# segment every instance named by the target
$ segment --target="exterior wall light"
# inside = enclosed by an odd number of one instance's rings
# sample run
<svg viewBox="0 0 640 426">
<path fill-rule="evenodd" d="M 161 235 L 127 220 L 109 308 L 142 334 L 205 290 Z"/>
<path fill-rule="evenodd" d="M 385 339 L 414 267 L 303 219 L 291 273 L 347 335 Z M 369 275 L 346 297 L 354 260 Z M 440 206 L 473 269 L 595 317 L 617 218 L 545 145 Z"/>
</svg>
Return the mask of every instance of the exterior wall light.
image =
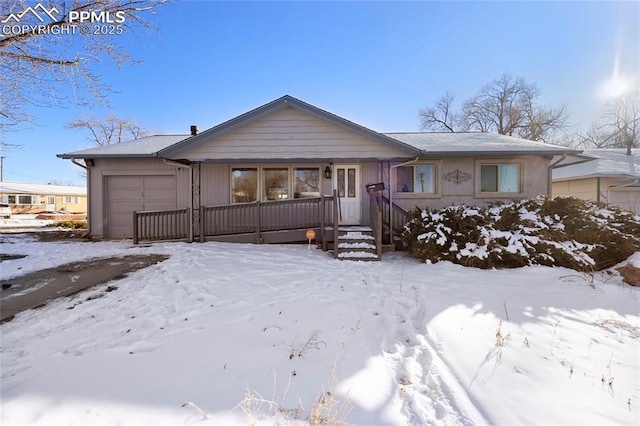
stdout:
<svg viewBox="0 0 640 426">
<path fill-rule="evenodd" d="M 327 179 L 331 179 L 331 168 L 328 166 L 326 166 L 324 170 L 324 177 Z"/>
</svg>

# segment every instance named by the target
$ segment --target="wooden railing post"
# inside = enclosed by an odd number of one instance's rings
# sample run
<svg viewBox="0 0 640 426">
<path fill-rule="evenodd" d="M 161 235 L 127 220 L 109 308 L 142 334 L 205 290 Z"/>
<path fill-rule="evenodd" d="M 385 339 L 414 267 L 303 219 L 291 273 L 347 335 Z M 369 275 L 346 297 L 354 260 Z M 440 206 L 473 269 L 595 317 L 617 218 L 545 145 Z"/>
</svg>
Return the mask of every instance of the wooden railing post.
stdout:
<svg viewBox="0 0 640 426">
<path fill-rule="evenodd" d="M 261 227 L 262 225 L 261 220 L 262 222 L 261 213 L 261 203 L 258 199 L 256 202 L 256 208 L 257 222 L 256 227 L 257 225 L 256 234 L 256 244 L 260 244 L 261 242 Z"/>
<path fill-rule="evenodd" d="M 207 223 L 206 218 L 204 212 L 204 206 L 200 204 L 199 210 L 200 230 L 199 239 L 200 243 L 205 242 L 205 234 L 207 227 Z"/>
<path fill-rule="evenodd" d="M 333 239 L 334 245 L 334 258 L 338 259 L 338 253 L 339 221 L 339 211 L 338 203 L 339 198 L 336 190 L 334 188 L 333 193 L 333 231 L 334 241 Z"/>
<path fill-rule="evenodd" d="M 189 244 L 190 243 L 194 241 L 194 234 L 193 213 L 192 208 L 188 207 L 186 210 L 186 214 L 187 216 L 186 221 L 185 219 L 187 229 L 186 230 L 185 229 L 188 240 Z"/>
<path fill-rule="evenodd" d="M 137 212 L 134 211 L 133 214 L 133 244 L 136 245 L 138 244 L 138 229 L 137 216 Z"/>
<path fill-rule="evenodd" d="M 327 249 L 326 235 L 325 228 L 325 195 L 321 193 L 321 198 L 319 206 L 320 206 L 320 235 L 322 239 L 322 247 L 323 251 L 326 251 Z"/>
</svg>

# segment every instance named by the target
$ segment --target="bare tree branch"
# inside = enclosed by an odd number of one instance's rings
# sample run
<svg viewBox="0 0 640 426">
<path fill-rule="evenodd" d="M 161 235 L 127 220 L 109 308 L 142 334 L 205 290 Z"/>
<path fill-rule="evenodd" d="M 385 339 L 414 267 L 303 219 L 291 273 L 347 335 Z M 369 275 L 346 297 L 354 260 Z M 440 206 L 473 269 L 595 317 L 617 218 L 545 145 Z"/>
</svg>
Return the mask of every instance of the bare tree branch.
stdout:
<svg viewBox="0 0 640 426">
<path fill-rule="evenodd" d="M 135 118 L 120 118 L 111 113 L 103 118 L 79 118 L 74 120 L 67 124 L 67 127 L 73 129 L 87 129 L 91 135 L 86 137 L 87 140 L 100 146 L 120 143 L 126 141 L 133 140 L 145 137 L 151 134 L 148 130 L 141 127 Z"/>
<path fill-rule="evenodd" d="M 495 132 L 500 134 L 521 137 L 526 139 L 544 141 L 556 132 L 565 129 L 567 121 L 566 109 L 562 107 L 556 109 L 540 107 L 536 102 L 540 94 L 539 88 L 534 84 L 527 83 L 522 77 L 514 77 L 506 73 L 498 78 L 483 86 L 476 95 L 466 100 L 463 104 L 461 112 L 454 111 L 452 107 L 453 96 L 448 92 L 439 99 L 434 106 L 422 109 L 419 114 L 423 129 L 454 132 L 463 131 Z"/>
<path fill-rule="evenodd" d="M 421 128 L 435 131 L 456 132 L 459 125 L 459 116 L 454 112 L 453 107 L 454 96 L 451 92 L 447 92 L 437 100 L 435 106 L 426 108 L 420 110 L 419 114 L 421 121 Z"/>
<path fill-rule="evenodd" d="M 605 107 L 601 114 L 600 118 L 584 133 L 577 133 L 576 138 L 582 146 L 586 147 L 607 148 L 623 148 L 627 150 L 627 154 L 631 154 L 632 148 L 640 148 L 640 83 L 632 89 L 626 92 L 609 102 Z"/>
<path fill-rule="evenodd" d="M 0 128 L 32 119 L 23 110 L 28 106 L 56 106 L 72 103 L 78 105 L 99 105 L 107 103 L 106 98 L 110 90 L 92 70 L 95 64 L 111 61 L 118 66 L 135 62 L 124 48 L 118 42 L 123 34 L 152 29 L 151 23 L 146 20 L 155 9 L 172 0 L 52 0 L 34 5 L 34 1 L 22 0 L 3 0 L 0 4 L 0 22 L 4 29 L 0 37 Z M 86 27 L 90 31 L 81 31 L 77 21 L 72 22 L 72 12 L 93 12 L 122 17 L 114 26 L 113 34 L 92 33 L 92 24 Z"/>
</svg>

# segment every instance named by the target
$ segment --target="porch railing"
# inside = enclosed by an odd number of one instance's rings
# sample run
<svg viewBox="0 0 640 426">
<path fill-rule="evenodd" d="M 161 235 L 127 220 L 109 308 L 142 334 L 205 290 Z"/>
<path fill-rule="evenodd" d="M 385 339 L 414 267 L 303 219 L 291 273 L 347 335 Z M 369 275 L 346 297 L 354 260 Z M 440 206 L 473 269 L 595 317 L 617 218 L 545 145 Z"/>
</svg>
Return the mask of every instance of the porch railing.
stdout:
<svg viewBox="0 0 640 426">
<path fill-rule="evenodd" d="M 163 211 L 155 211 L 133 212 L 133 243 L 137 244 L 141 241 L 178 240 L 192 241 L 191 227 L 191 208 Z"/>
<path fill-rule="evenodd" d="M 375 240 L 376 250 L 377 259 L 381 259 L 382 251 L 383 219 L 381 195 L 370 194 L 370 226 L 373 232 L 373 236 Z"/>
<path fill-rule="evenodd" d="M 409 222 L 411 218 L 411 213 L 394 203 L 391 205 L 390 199 L 384 196 L 380 196 L 386 208 L 382 208 L 383 214 L 383 223 L 389 230 L 389 238 L 392 240 L 394 234 L 400 234 L 405 224 Z M 393 241 L 388 242 L 393 244 Z M 389 208 L 390 204 L 392 208 Z"/>
<path fill-rule="evenodd" d="M 200 241 L 205 241 L 207 237 L 252 233 L 256 233 L 256 243 L 261 242 L 261 232 L 301 229 L 319 228 L 324 241 L 324 228 L 331 216 L 331 210 L 334 197 L 323 195 L 319 197 L 274 201 L 268 201 L 205 207 L 200 207 Z"/>
</svg>

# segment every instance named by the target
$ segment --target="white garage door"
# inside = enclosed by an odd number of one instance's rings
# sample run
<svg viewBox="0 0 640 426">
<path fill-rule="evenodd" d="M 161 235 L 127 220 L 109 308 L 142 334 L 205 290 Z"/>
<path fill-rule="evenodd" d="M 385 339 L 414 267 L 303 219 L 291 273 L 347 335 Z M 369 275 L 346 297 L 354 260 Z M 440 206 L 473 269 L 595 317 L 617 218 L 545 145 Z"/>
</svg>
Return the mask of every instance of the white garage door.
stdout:
<svg viewBox="0 0 640 426">
<path fill-rule="evenodd" d="M 133 238 L 133 211 L 167 210 L 176 209 L 176 184 L 174 176 L 107 176 L 107 213 L 107 238 Z"/>
<path fill-rule="evenodd" d="M 610 197 L 609 202 L 611 204 L 633 212 L 640 213 L 640 186 L 630 186 L 628 187 L 624 187 L 613 189 L 611 187 L 609 197 Z"/>
</svg>

